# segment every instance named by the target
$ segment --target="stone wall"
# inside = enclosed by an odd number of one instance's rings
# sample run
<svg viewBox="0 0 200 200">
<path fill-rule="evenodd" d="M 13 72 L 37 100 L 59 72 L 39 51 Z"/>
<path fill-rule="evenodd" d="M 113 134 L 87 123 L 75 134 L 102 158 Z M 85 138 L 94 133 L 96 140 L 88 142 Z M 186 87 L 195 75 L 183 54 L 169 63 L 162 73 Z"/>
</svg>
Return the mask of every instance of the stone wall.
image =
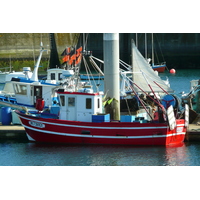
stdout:
<svg viewBox="0 0 200 200">
<path fill-rule="evenodd" d="M 155 53 L 155 57 L 158 57 L 160 62 L 166 61 L 168 67 L 179 68 L 200 68 L 200 64 L 199 60 L 200 54 L 200 33 L 154 33 Z M 17 59 L 26 58 L 31 59 L 35 56 L 36 58 L 39 54 L 40 44 L 42 40 L 44 48 L 48 50 L 50 46 L 49 35 L 48 33 L 0 33 L 0 60 L 12 58 Z M 131 39 L 136 39 L 136 33 L 120 33 L 120 58 L 126 62 L 130 64 L 131 58 Z M 90 33 L 88 39 L 87 45 L 87 49 L 93 52 L 93 55 L 103 59 L 103 33 Z M 56 42 L 59 55 L 61 54 L 66 47 L 76 43 L 78 34 L 72 33 L 55 33 Z M 144 42 L 145 40 L 144 33 L 138 33 L 138 48 L 143 55 L 145 51 L 144 48 L 145 47 Z M 151 57 L 151 34 L 149 33 L 147 34 L 148 46 L 148 57 Z M 48 58 L 50 54 L 44 53 L 42 56 Z"/>
<path fill-rule="evenodd" d="M 49 50 L 50 46 L 49 34 L 47 33 L 0 33 L 0 59 L 3 58 L 10 58 L 8 57 L 17 58 L 33 58 L 34 55 L 38 56 L 38 53 L 40 49 L 41 40 L 45 49 Z M 57 43 L 58 53 L 62 53 L 62 51 L 67 47 L 65 46 L 70 46 L 74 43 L 74 39 L 77 34 L 69 33 L 55 33 L 56 43 Z M 49 55 L 48 54 L 44 54 L 44 57 Z"/>
</svg>

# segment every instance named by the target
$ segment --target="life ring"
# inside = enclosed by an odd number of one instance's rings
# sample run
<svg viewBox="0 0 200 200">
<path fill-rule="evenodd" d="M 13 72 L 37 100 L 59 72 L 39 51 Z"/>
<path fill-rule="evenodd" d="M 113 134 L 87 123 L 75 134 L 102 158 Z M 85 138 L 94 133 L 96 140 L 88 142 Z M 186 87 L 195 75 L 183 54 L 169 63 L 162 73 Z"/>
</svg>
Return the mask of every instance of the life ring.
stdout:
<svg viewBox="0 0 200 200">
<path fill-rule="evenodd" d="M 176 103 L 175 98 L 171 95 L 168 95 L 164 96 L 164 97 L 161 102 L 162 102 L 162 104 L 165 108 L 166 109 L 170 106 L 172 105 L 174 107 Z"/>
</svg>

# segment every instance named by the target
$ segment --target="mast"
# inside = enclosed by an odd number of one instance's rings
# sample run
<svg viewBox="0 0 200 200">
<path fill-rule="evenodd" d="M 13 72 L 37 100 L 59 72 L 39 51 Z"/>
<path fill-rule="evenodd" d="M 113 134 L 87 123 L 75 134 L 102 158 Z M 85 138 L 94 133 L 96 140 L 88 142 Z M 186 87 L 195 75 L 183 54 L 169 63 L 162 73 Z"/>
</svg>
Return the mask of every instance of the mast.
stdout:
<svg viewBox="0 0 200 200">
<path fill-rule="evenodd" d="M 152 68 L 154 65 L 154 45 L 153 36 L 153 32 L 152 34 Z"/>
<path fill-rule="evenodd" d="M 47 50 L 42 49 L 44 48 L 43 47 L 42 45 L 41 48 L 40 53 L 35 66 L 34 69 L 33 73 L 30 79 L 30 80 L 35 81 L 37 82 L 38 80 L 38 71 L 39 67 L 43 52 Z"/>
<path fill-rule="evenodd" d="M 138 34 L 136 32 L 136 46 L 138 49 Z"/>
<path fill-rule="evenodd" d="M 111 103 L 108 103 L 106 107 L 105 108 L 105 112 L 110 114 L 111 119 L 119 121 L 120 119 L 120 96 L 119 87 L 120 89 L 119 82 L 119 33 L 104 33 L 103 37 L 104 43 L 104 90 L 106 94 L 107 94 L 106 99 L 111 101 Z"/>
<path fill-rule="evenodd" d="M 134 41 L 132 38 L 131 43 L 131 53 L 132 63 L 131 61 L 132 65 L 132 80 L 134 83 L 134 48 L 135 44 L 134 46 Z"/>
<path fill-rule="evenodd" d="M 147 61 L 147 36 L 145 32 L 145 58 Z"/>
<path fill-rule="evenodd" d="M 59 60 L 57 48 L 55 38 L 54 33 L 49 33 L 50 43 L 50 59 L 49 66 L 50 70 L 52 68 L 60 67 L 60 60 Z"/>
</svg>

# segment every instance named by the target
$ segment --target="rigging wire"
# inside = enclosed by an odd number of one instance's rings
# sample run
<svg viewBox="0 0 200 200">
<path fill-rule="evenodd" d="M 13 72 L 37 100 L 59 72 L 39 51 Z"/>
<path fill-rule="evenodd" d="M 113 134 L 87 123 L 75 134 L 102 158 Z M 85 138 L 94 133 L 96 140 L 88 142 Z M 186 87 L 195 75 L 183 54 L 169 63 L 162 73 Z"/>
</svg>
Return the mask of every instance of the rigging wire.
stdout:
<svg viewBox="0 0 200 200">
<path fill-rule="evenodd" d="M 155 34 L 157 39 L 159 48 L 161 52 L 161 54 L 163 61 L 165 61 L 164 57 L 160 44 L 158 40 L 158 36 Z"/>
<path fill-rule="evenodd" d="M 91 78 L 93 81 L 97 91 L 99 91 L 99 88 L 98 88 L 93 76 L 93 75 L 90 76 L 89 74 L 92 74 L 90 69 L 87 62 L 86 61 L 85 56 L 83 56 L 84 66 L 85 66 L 86 74 L 88 78 L 89 82 L 91 86 L 92 87 L 93 87 L 91 83 Z"/>
</svg>

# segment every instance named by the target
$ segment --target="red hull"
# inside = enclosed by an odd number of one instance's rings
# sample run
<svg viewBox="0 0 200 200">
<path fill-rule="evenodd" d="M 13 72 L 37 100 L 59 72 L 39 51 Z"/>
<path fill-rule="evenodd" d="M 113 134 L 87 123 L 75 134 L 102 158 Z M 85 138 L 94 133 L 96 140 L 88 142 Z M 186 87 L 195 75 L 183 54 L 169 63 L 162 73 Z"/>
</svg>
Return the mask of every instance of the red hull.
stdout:
<svg viewBox="0 0 200 200">
<path fill-rule="evenodd" d="M 157 72 L 162 73 L 164 72 L 166 67 L 165 66 L 163 67 L 154 67 L 156 68 L 153 67 L 154 72 L 155 71 L 159 71 Z"/>
<path fill-rule="evenodd" d="M 171 131 L 166 123 L 158 123 L 120 122 L 105 122 L 101 123 L 85 122 L 77 122 L 64 120 L 52 119 L 48 119 L 32 117 L 27 115 L 21 114 L 17 112 L 21 120 L 22 124 L 25 128 L 28 136 L 30 140 L 38 142 L 62 143 L 71 144 L 92 144 L 133 145 L 171 145 L 179 144 L 183 142 L 185 137 L 186 129 L 184 126 L 184 120 L 177 120 L 177 128 Z"/>
</svg>

